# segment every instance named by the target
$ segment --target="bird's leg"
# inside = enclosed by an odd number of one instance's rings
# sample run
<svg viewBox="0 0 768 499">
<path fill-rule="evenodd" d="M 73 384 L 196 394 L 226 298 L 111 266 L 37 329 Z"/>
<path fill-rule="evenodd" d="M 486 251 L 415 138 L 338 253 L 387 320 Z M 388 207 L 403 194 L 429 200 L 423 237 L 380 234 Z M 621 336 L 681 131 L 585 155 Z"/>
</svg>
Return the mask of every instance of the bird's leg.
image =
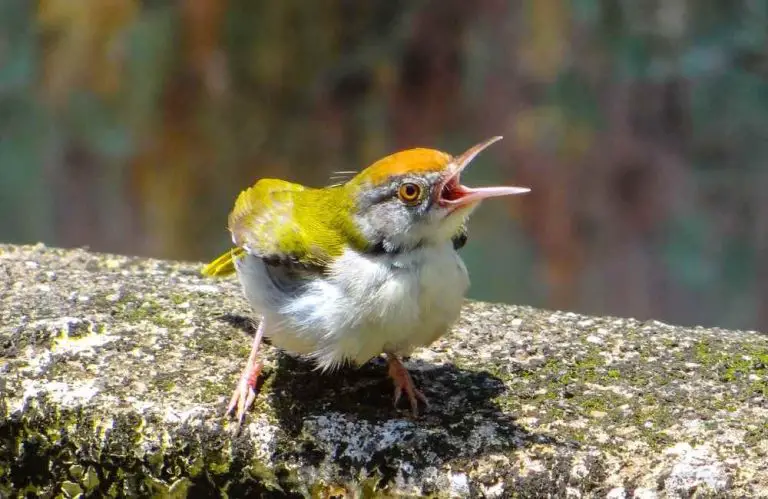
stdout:
<svg viewBox="0 0 768 499">
<path fill-rule="evenodd" d="M 260 344 L 264 335 L 265 323 L 264 317 L 261 317 L 253 340 L 252 347 L 246 366 L 242 373 L 237 386 L 233 393 L 225 415 L 228 416 L 237 408 L 236 416 L 238 429 L 244 418 L 245 413 L 255 398 L 257 380 L 262 368 L 263 362 L 257 360 L 257 356 Z"/>
<path fill-rule="evenodd" d="M 422 401 L 426 407 L 429 407 L 428 401 L 424 394 L 416 388 L 410 374 L 395 354 L 387 353 L 388 371 L 390 376 L 393 380 L 395 385 L 394 404 L 396 406 L 404 390 L 409 400 L 414 418 L 418 416 L 418 400 Z"/>
</svg>

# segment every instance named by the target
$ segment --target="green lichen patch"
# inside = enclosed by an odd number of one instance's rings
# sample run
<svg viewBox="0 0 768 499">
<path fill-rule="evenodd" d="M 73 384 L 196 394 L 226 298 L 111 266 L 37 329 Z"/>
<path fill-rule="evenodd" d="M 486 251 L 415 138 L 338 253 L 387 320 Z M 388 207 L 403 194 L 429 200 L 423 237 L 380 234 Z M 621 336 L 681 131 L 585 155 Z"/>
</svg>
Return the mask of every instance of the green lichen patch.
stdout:
<svg viewBox="0 0 768 499">
<path fill-rule="evenodd" d="M 368 497 L 437 496 L 537 497 L 543 495 L 619 496 L 617 489 L 648 491 L 665 495 L 705 493 L 755 497 L 768 493 L 768 407 L 765 388 L 768 340 L 757 333 L 681 328 L 659 323 L 469 302 L 452 332 L 406 361 L 415 381 L 431 401 L 418 419 L 410 418 L 407 403 L 392 407 L 393 388 L 382 361 L 323 375 L 311 365 L 265 346 L 259 393 L 239 433 L 223 413 L 250 348 L 249 310 L 235 279 L 202 279 L 198 265 L 47 248 L 0 246 L 0 261 L 13 283 L 0 298 L 0 494 L 75 497 L 155 496 L 160 497 L 241 496 L 306 497 L 347 493 Z"/>
<path fill-rule="evenodd" d="M 717 381 L 733 386 L 739 386 L 740 390 L 736 391 L 731 399 L 738 402 L 738 397 L 758 397 L 764 399 L 768 399 L 768 347 L 762 346 L 755 347 L 748 345 L 733 345 L 726 342 L 707 339 L 695 343 L 693 348 L 694 358 L 712 375 L 716 376 Z"/>
</svg>

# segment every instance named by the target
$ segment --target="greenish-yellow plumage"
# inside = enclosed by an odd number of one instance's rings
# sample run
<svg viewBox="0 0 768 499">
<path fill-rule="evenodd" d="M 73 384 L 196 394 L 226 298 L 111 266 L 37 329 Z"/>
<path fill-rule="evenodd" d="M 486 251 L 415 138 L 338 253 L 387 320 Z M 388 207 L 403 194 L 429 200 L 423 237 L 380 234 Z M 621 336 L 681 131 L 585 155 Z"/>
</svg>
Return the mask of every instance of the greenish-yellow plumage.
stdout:
<svg viewBox="0 0 768 499">
<path fill-rule="evenodd" d="M 324 267 L 332 259 L 342 254 L 346 247 L 362 250 L 368 245 L 354 225 L 350 215 L 354 201 L 351 194 L 355 187 L 344 185 L 316 189 L 277 179 L 263 179 L 240 194 L 229 217 L 229 227 L 237 247 L 225 253 L 204 268 L 203 273 L 210 276 L 223 276 L 235 272 L 233 259 L 242 254 L 244 246 L 262 257 L 290 261 L 307 266 Z"/>
</svg>

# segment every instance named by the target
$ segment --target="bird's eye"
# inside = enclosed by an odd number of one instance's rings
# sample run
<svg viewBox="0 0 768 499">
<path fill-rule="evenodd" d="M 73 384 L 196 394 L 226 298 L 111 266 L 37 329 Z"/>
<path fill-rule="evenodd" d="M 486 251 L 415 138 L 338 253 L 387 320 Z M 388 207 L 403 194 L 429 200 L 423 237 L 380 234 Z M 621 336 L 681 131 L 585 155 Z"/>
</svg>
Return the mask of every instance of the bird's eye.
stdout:
<svg viewBox="0 0 768 499">
<path fill-rule="evenodd" d="M 398 192 L 398 197 L 404 202 L 408 204 L 413 204 L 419 201 L 421 194 L 421 188 L 418 184 L 412 183 L 404 183 L 399 187 Z"/>
</svg>

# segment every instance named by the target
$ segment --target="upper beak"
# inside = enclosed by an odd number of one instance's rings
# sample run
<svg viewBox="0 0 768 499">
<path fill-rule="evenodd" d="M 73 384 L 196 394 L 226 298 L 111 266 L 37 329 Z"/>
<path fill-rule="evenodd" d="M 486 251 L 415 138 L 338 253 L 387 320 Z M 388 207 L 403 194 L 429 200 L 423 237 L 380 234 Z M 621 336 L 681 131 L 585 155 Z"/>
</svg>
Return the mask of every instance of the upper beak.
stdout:
<svg viewBox="0 0 768 499">
<path fill-rule="evenodd" d="M 472 188 L 462 185 L 459 180 L 461 173 L 478 154 L 492 144 L 502 139 L 502 136 L 495 136 L 472 147 L 452 161 L 447 170 L 446 175 L 440 185 L 438 203 L 443 206 L 450 206 L 456 208 L 476 203 L 484 199 L 493 197 L 522 194 L 530 192 L 529 188 L 523 187 L 499 186 L 476 188 Z"/>
</svg>

